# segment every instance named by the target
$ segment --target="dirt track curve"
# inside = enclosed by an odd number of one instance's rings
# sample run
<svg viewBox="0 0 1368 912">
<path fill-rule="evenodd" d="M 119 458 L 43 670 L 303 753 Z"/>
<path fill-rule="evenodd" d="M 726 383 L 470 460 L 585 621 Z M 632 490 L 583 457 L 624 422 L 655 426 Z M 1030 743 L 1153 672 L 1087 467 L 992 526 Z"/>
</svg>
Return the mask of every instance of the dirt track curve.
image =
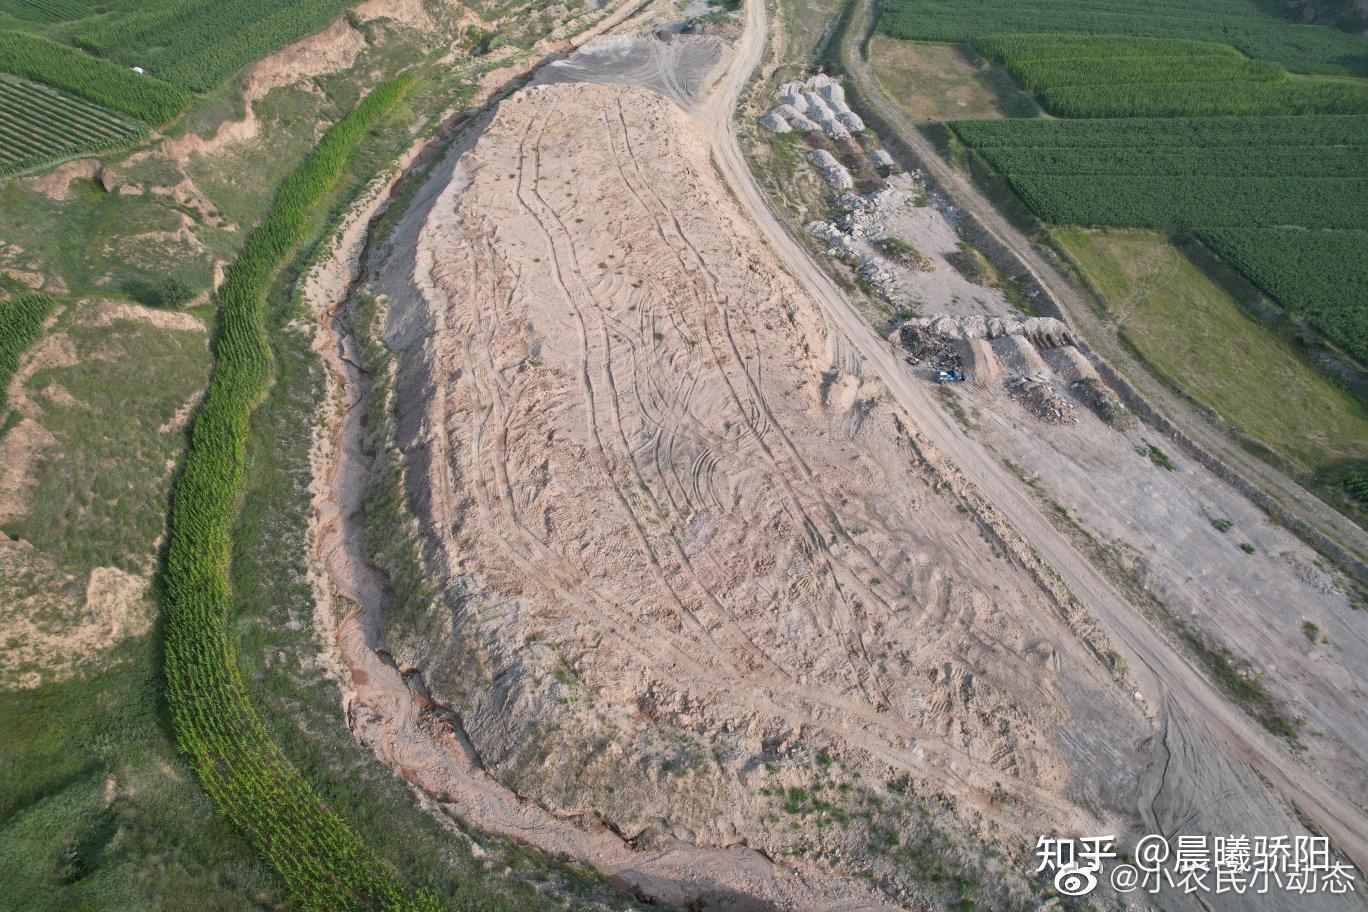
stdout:
<svg viewBox="0 0 1368 912">
<path fill-rule="evenodd" d="M 871 27 L 872 0 L 852 0 L 857 6 L 840 53 L 842 64 L 856 84 L 863 104 L 875 106 L 877 114 L 896 131 L 898 138 L 911 150 L 954 205 L 969 212 L 1002 242 L 1059 304 L 1075 331 L 1134 387 L 1139 394 L 1200 447 L 1253 484 L 1289 514 L 1338 545 L 1359 562 L 1368 562 L 1368 532 L 1318 499 L 1281 470 L 1249 454 L 1214 419 L 1202 413 L 1155 378 L 1118 341 L 1115 331 L 1106 325 L 1086 299 L 1045 255 L 989 202 L 968 178 L 948 165 L 931 142 L 887 93 L 871 72 L 864 39 Z"/>
<path fill-rule="evenodd" d="M 746 30 L 736 46 L 734 62 L 699 112 L 712 140 L 715 158 L 723 175 L 765 237 L 831 321 L 859 353 L 867 369 L 876 373 L 916 426 L 942 454 L 948 454 L 982 495 L 1003 513 L 1102 624 L 1140 680 L 1140 690 L 1163 710 L 1166 741 L 1182 740 L 1189 749 L 1172 753 L 1166 779 L 1188 778 L 1189 782 L 1163 781 L 1158 788 L 1176 791 L 1202 784 L 1213 786 L 1241 772 L 1219 762 L 1218 755 L 1241 759 L 1302 815 L 1326 833 L 1361 870 L 1368 865 L 1368 811 L 1305 771 L 1301 761 L 1220 694 L 1206 676 L 1153 629 L 1097 569 L 1048 521 L 1011 475 L 955 424 L 924 387 L 905 371 L 886 341 L 876 336 L 837 287 L 770 211 L 740 149 L 732 116 L 745 83 L 762 60 L 767 23 L 765 4 L 748 2 Z M 1002 219 L 989 211 L 984 218 L 995 227 Z M 1243 812 L 1263 816 L 1253 804 Z M 1163 797 L 1156 793 L 1156 812 Z"/>
</svg>

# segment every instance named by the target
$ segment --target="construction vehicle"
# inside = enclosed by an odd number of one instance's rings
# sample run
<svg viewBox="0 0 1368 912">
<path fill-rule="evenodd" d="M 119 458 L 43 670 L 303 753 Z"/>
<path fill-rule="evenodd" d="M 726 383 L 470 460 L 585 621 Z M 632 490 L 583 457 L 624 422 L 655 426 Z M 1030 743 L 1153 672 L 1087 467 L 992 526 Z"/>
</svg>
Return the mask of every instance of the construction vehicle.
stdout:
<svg viewBox="0 0 1368 912">
<path fill-rule="evenodd" d="M 936 382 L 941 384 L 959 382 L 964 382 L 966 379 L 965 375 L 961 370 L 955 369 L 942 369 L 937 371 L 935 378 Z"/>
</svg>

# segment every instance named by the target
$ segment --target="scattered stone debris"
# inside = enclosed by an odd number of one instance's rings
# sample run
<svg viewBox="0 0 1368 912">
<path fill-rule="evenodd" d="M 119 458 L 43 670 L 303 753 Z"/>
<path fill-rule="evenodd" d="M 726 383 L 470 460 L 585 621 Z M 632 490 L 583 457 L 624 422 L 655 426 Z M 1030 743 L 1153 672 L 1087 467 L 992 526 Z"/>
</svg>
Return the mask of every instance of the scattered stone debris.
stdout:
<svg viewBox="0 0 1368 912">
<path fill-rule="evenodd" d="M 847 190 L 854 186 L 854 181 L 846 167 L 829 152 L 823 149 L 818 149 L 808 154 L 809 160 L 814 163 L 825 179 L 836 189 Z"/>
<path fill-rule="evenodd" d="M 1077 419 L 1071 402 L 1059 395 L 1043 374 L 1037 374 L 1029 377 L 1020 377 L 1007 381 L 1006 386 L 1012 396 L 1032 413 L 1043 420 L 1054 424 L 1075 423 Z"/>
<path fill-rule="evenodd" d="M 876 257 L 862 251 L 855 245 L 853 237 L 834 224 L 821 221 L 810 221 L 803 227 L 808 233 L 828 243 L 828 254 L 855 269 L 858 275 L 870 285 L 875 293 L 886 300 L 891 298 L 898 290 L 897 279 L 893 272 Z"/>
<path fill-rule="evenodd" d="M 1113 392 L 1097 379 L 1091 378 L 1083 378 L 1072 384 L 1069 389 L 1076 397 L 1097 414 L 1104 423 L 1121 430 L 1128 429 L 1136 424 L 1136 418 Z"/>
</svg>

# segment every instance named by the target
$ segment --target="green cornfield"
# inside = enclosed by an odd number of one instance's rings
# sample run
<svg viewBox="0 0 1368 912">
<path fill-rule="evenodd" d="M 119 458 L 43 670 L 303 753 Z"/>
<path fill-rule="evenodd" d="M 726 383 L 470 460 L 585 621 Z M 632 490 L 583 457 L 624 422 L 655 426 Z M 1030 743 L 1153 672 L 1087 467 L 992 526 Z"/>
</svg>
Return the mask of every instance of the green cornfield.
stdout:
<svg viewBox="0 0 1368 912">
<path fill-rule="evenodd" d="M 191 96 L 186 90 L 70 47 L 31 34 L 0 30 L 0 71 L 43 83 L 130 117 L 152 124 L 161 124 L 175 117 L 188 103 Z"/>
<path fill-rule="evenodd" d="M 1247 117 L 1243 118 L 961 121 L 952 125 L 957 134 L 1003 175 L 1041 218 L 1061 225 L 1148 227 L 1169 230 L 1294 226 L 1330 229 L 1368 230 L 1368 117 Z"/>
<path fill-rule="evenodd" d="M 1300 228 L 1228 228 L 1199 231 L 1199 238 L 1292 312 L 1306 316 L 1317 329 L 1363 362 L 1368 364 L 1368 231 L 1309 230 Z"/>
<path fill-rule="evenodd" d="M 17 369 L 22 353 L 41 338 L 44 323 L 56 304 L 50 297 L 39 294 L 22 294 L 0 301 L 0 420 L 7 412 L 7 390 Z"/>
<path fill-rule="evenodd" d="M 889 37 L 937 41 L 966 42 L 987 35 L 1048 32 L 1118 36 L 1141 36 L 1208 41 L 1232 45 L 1249 56 L 1274 61 L 1295 72 L 1337 75 L 1368 75 L 1368 44 L 1355 35 L 1326 26 L 1302 23 L 1293 17 L 1291 5 L 1263 0 L 1089 0 L 882 0 L 877 28 Z"/>
<path fill-rule="evenodd" d="M 39 83 L 0 73 L 0 176 L 8 174 L 61 158 L 98 151 L 127 143 L 147 132 L 147 125 Z"/>
<path fill-rule="evenodd" d="M 1292 76 L 1275 62 L 1247 58 L 1228 45 L 1192 41 L 1126 37 L 1035 34 L 979 37 L 974 43 L 982 54 L 1002 62 L 1023 89 L 1035 93 L 1044 110 L 1064 117 L 1189 117 L 1223 115 L 1368 114 L 1368 81 Z"/>
<path fill-rule="evenodd" d="M 347 6 L 347 0 L 165 0 L 149 4 L 135 13 L 93 21 L 77 30 L 73 39 L 81 47 L 130 66 L 139 65 L 160 78 L 195 91 L 206 91 L 216 86 L 237 69 L 278 48 L 326 26 Z"/>
<path fill-rule="evenodd" d="M 251 703 L 241 675 L 230 609 L 229 576 L 233 531 L 243 487 L 250 415 L 266 393 L 272 366 L 265 331 L 265 292 L 274 275 L 308 231 L 312 214 L 344 172 L 356 143 L 409 91 L 412 77 L 398 77 L 378 87 L 347 116 L 328 131 L 306 161 L 283 182 L 265 220 L 250 234 L 220 289 L 212 378 L 192 429 L 184 467 L 173 494 L 167 551 L 161 577 L 166 683 L 173 726 L 180 745 L 212 800 L 281 878 L 293 907 L 304 910 L 364 909 L 437 911 L 442 905 L 435 896 L 406 887 L 328 806 L 271 738 Z"/>
<path fill-rule="evenodd" d="M 103 0 L 0 0 L 0 11 L 8 14 L 19 20 L 41 23 L 51 23 L 76 20 L 92 14 L 98 8 L 108 6 Z"/>
</svg>

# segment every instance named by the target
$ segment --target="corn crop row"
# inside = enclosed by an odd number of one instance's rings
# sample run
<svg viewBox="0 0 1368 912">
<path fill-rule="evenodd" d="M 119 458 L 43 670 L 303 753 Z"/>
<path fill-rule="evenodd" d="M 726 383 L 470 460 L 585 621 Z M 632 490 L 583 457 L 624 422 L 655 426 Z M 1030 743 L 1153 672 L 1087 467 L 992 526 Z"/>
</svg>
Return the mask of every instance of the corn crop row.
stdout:
<svg viewBox="0 0 1368 912">
<path fill-rule="evenodd" d="M 173 118 L 190 102 L 190 93 L 184 89 L 133 71 L 110 61 L 94 57 L 78 49 L 29 34 L 10 31 L 0 31 L 0 71 L 47 84 L 131 117 L 153 124 L 163 123 Z"/>
<path fill-rule="evenodd" d="M 326 804 L 274 742 L 251 704 L 239 667 L 231 616 L 228 573 L 233 529 L 242 493 L 250 416 L 266 392 L 272 363 L 265 333 L 265 291 L 277 270 L 307 233 L 312 213 L 344 172 L 353 149 L 370 128 L 405 95 L 413 80 L 403 76 L 381 85 L 326 134 L 307 160 L 284 181 L 265 220 L 250 234 L 220 291 L 212 379 L 193 426 L 184 469 L 173 494 L 167 554 L 162 576 L 166 682 L 173 725 L 180 743 L 210 798 L 284 881 L 292 907 L 306 911 L 352 909 L 436 912 L 442 905 L 433 895 L 405 887 Z"/>
<path fill-rule="evenodd" d="M 19 359 L 25 351 L 42 337 L 43 325 L 56 304 L 50 297 L 40 294 L 21 294 L 0 301 L 0 419 L 7 410 L 7 390 L 19 364 Z"/>
</svg>

